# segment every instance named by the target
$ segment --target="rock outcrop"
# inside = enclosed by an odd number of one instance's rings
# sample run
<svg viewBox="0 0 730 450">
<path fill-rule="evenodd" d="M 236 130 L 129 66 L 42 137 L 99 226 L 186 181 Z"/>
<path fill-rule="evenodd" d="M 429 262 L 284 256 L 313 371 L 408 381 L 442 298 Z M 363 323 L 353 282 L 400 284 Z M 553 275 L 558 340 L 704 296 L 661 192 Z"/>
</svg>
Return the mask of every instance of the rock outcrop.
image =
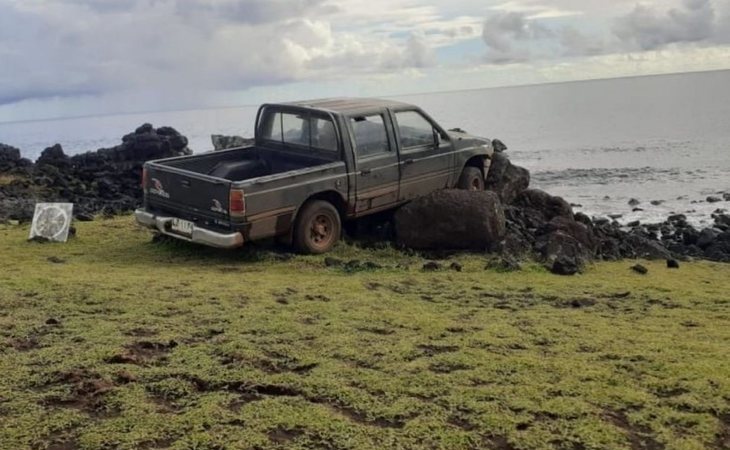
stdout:
<svg viewBox="0 0 730 450">
<path fill-rule="evenodd" d="M 713 216 L 715 222 L 713 227 L 697 230 L 687 223 L 685 215 L 673 215 L 662 224 L 647 224 L 633 223 L 631 227 L 624 227 L 614 220 L 590 218 L 584 214 L 574 212 L 571 205 L 563 199 L 535 189 L 529 189 L 529 172 L 511 163 L 503 153 L 495 153 L 486 186 L 497 195 L 501 201 L 481 200 L 483 193 L 465 192 L 458 195 L 458 200 L 440 196 L 418 200 L 402 208 L 395 216 L 395 225 L 400 244 L 417 249 L 447 249 L 499 250 L 505 257 L 520 258 L 533 257 L 543 262 L 548 269 L 557 274 L 570 275 L 580 272 L 588 262 L 595 260 L 616 260 L 624 258 L 636 258 L 673 260 L 677 257 L 691 257 L 730 262 L 730 216 L 720 209 Z M 470 242 L 471 236 L 485 237 L 485 231 L 468 231 L 472 235 L 467 238 L 450 230 L 465 230 L 459 224 L 486 223 L 485 211 L 500 210 L 492 213 L 501 221 L 505 217 L 505 233 L 498 245 L 494 245 L 494 235 L 490 235 L 489 245 L 485 241 Z M 488 201 L 486 209 L 478 207 L 480 201 Z"/>
<path fill-rule="evenodd" d="M 0 147 L 0 173 L 19 175 L 0 185 L 0 221 L 11 219 L 24 221 L 32 219 L 35 203 L 41 201 L 61 201 L 75 203 L 75 214 L 88 216 L 98 213 L 116 214 L 134 209 L 140 204 L 142 196 L 140 184 L 142 164 L 148 160 L 191 154 L 186 137 L 169 127 L 155 128 L 148 123 L 122 138 L 122 143 L 112 148 L 98 150 L 69 157 L 58 144 L 45 149 L 34 164 L 19 157 L 19 150 L 5 146 Z"/>
</svg>

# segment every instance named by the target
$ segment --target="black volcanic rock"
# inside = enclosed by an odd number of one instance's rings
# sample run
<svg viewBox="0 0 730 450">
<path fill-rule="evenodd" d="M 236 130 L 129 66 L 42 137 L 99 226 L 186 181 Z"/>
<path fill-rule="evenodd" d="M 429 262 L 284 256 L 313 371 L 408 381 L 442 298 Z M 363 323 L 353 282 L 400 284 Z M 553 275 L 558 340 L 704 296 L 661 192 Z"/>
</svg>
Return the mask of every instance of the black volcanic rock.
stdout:
<svg viewBox="0 0 730 450">
<path fill-rule="evenodd" d="M 485 181 L 485 185 L 486 189 L 496 192 L 503 204 L 510 204 L 525 190 L 529 187 L 530 179 L 530 175 L 529 171 L 523 168 L 512 164 L 508 157 L 501 153 L 495 153 L 492 157 L 491 165 Z"/>
<path fill-rule="evenodd" d="M 142 165 L 148 160 L 191 154 L 186 138 L 169 126 L 157 129 L 146 123 L 133 133 L 124 136 L 120 145 L 68 157 L 59 144 L 46 148 L 33 166 L 30 161 L 19 158 L 20 152 L 8 146 L 0 146 L 0 173 L 13 173 L 21 168 L 25 176 L 7 185 L 0 186 L 0 221 L 11 219 L 26 221 L 32 218 L 35 203 L 42 201 L 61 201 L 75 203 L 74 214 L 85 217 L 98 213 L 115 214 L 135 209 L 140 203 L 143 195 L 140 186 Z"/>
</svg>

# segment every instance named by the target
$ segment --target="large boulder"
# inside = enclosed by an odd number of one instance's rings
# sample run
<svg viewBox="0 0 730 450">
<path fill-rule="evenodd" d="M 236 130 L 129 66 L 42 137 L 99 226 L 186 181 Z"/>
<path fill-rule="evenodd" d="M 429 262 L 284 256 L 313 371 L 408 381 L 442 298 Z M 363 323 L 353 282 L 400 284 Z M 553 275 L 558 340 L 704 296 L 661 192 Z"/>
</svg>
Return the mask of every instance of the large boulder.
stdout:
<svg viewBox="0 0 730 450">
<path fill-rule="evenodd" d="M 399 209 L 394 218 L 396 237 L 400 244 L 410 248 L 424 250 L 459 249 L 488 250 L 497 247 L 506 233 L 505 215 L 498 197 L 495 193 L 486 191 L 479 192 L 460 190 L 446 190 L 435 192 L 415 200 Z"/>
<path fill-rule="evenodd" d="M 721 262 L 730 262 L 730 231 L 726 231 L 716 236 L 712 243 L 704 249 L 704 256 L 708 259 Z"/>
<path fill-rule="evenodd" d="M 68 156 L 64 152 L 60 144 L 56 144 L 43 150 L 40 156 L 36 161 L 36 165 L 40 167 L 46 165 L 53 166 L 59 168 L 66 168 L 70 166 L 70 161 Z"/>
<path fill-rule="evenodd" d="M 502 203 L 506 205 L 511 204 L 517 197 L 521 193 L 528 188 L 530 181 L 530 174 L 528 170 L 518 166 L 513 165 L 507 156 L 500 152 L 493 154 L 490 167 L 485 182 L 486 189 L 497 193 Z"/>
</svg>

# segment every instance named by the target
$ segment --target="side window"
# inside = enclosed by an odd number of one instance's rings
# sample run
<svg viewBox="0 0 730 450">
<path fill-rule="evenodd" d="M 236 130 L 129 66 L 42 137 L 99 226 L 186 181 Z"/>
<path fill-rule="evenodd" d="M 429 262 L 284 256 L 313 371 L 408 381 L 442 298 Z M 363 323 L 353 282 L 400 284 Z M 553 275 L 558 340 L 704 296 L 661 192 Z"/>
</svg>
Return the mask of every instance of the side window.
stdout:
<svg viewBox="0 0 730 450">
<path fill-rule="evenodd" d="M 282 134 L 281 113 L 277 112 L 270 112 L 266 111 L 264 116 L 262 128 L 262 135 L 263 139 L 278 142 L 282 142 Z"/>
<path fill-rule="evenodd" d="M 284 144 L 293 144 L 310 147 L 310 132 L 309 121 L 306 116 L 288 113 L 282 113 L 281 117 L 283 140 Z"/>
<path fill-rule="evenodd" d="M 435 144 L 433 127 L 430 122 L 417 112 L 413 111 L 404 111 L 395 113 L 399 130 L 402 148 L 406 149 L 410 148 Z"/>
<path fill-rule="evenodd" d="M 354 117 L 350 119 L 354 137 L 358 159 L 381 153 L 389 152 L 390 150 L 384 121 L 382 115 L 373 115 L 371 116 L 364 116 Z"/>
</svg>

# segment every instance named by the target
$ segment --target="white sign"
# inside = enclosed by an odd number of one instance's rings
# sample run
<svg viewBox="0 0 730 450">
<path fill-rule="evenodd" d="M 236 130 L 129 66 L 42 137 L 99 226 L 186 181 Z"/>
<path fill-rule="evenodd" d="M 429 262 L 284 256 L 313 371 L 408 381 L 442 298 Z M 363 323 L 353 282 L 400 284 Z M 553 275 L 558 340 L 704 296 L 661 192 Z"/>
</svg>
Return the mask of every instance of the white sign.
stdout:
<svg viewBox="0 0 730 450">
<path fill-rule="evenodd" d="M 73 203 L 38 203 L 36 206 L 29 238 L 41 237 L 56 242 L 65 242 L 67 241 L 72 218 L 73 208 Z"/>
</svg>

